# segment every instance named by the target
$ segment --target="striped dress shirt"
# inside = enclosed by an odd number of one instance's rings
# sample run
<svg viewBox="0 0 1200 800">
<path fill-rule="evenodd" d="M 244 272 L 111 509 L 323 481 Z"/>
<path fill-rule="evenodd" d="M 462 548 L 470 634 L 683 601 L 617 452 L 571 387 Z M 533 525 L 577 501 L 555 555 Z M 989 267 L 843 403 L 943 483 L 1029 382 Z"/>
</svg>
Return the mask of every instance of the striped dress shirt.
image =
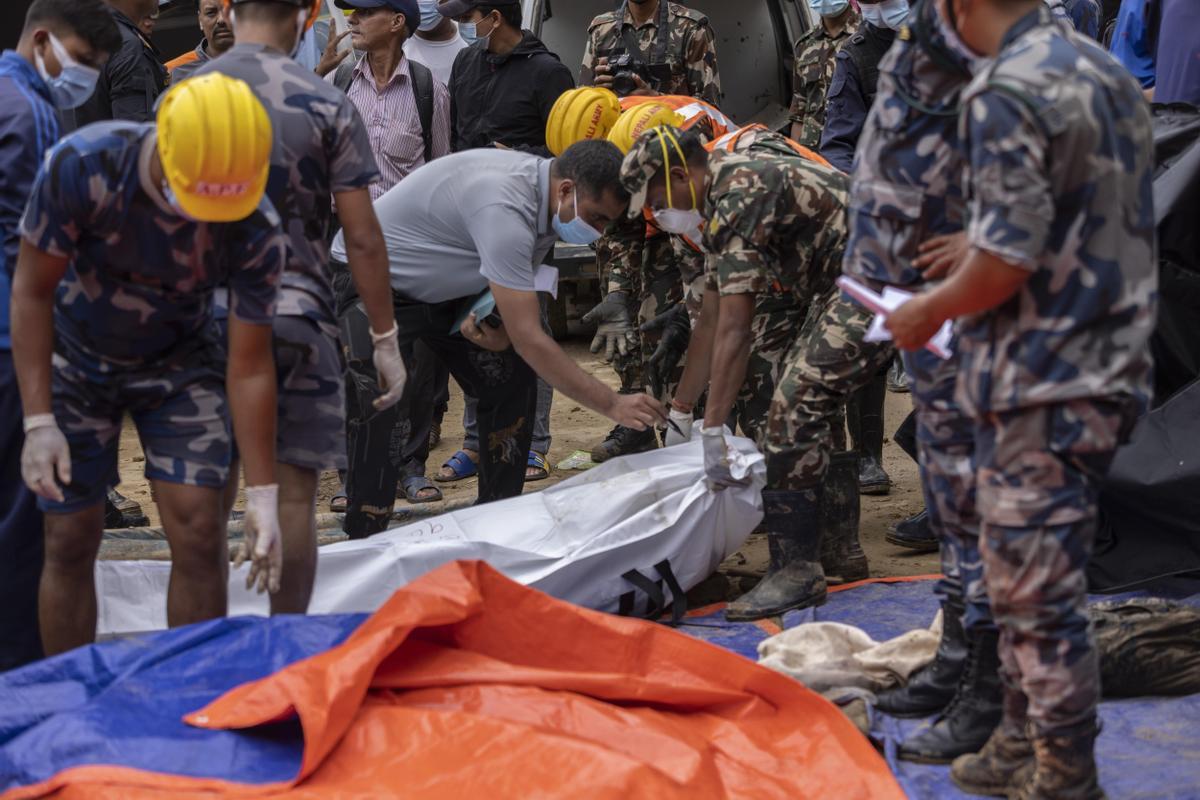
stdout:
<svg viewBox="0 0 1200 800">
<path fill-rule="evenodd" d="M 381 180 L 370 187 L 371 199 L 376 200 L 403 178 L 425 163 L 424 143 L 408 57 L 403 58 L 386 84 L 381 89 L 374 77 L 369 64 L 369 56 L 364 56 L 355 68 L 347 94 L 356 107 L 365 125 L 382 176 Z M 432 157 L 437 158 L 450 152 L 450 129 L 449 112 L 450 100 L 447 88 L 435 79 L 432 130 Z"/>
</svg>

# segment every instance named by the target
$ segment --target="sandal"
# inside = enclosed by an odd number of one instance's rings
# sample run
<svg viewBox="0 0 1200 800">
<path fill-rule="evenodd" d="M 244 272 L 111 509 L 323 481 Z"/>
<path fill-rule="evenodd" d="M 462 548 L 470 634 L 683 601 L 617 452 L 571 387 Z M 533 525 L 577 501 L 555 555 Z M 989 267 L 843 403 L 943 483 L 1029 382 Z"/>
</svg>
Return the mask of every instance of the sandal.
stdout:
<svg viewBox="0 0 1200 800">
<path fill-rule="evenodd" d="M 438 482 L 455 482 L 474 477 L 478 471 L 478 466 L 465 451 L 459 450 L 443 464 L 443 468 L 449 468 L 452 472 L 453 476 L 446 476 L 439 474 L 433 478 Z"/>
<path fill-rule="evenodd" d="M 329 505 L 329 511 L 333 513 L 346 513 L 348 510 L 348 497 L 344 483 L 335 494 L 330 498 Z"/>
<path fill-rule="evenodd" d="M 543 480 L 549 477 L 549 466 L 544 455 L 535 451 L 530 451 L 528 455 L 525 479 L 527 482 Z"/>
<path fill-rule="evenodd" d="M 442 501 L 443 497 L 441 490 L 436 487 L 423 475 L 405 477 L 401 482 L 405 497 L 410 504 L 422 504 Z M 435 492 L 433 496 L 422 497 L 421 492 L 431 491 Z"/>
</svg>

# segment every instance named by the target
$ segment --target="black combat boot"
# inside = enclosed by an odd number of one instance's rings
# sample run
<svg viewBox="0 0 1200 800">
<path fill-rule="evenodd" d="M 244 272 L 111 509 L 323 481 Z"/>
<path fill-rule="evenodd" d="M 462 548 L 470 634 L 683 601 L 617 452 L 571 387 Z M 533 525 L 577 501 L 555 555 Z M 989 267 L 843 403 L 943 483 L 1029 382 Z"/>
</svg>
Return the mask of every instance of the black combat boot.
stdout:
<svg viewBox="0 0 1200 800">
<path fill-rule="evenodd" d="M 593 462 L 600 463 L 617 457 L 654 450 L 658 447 L 658 441 L 656 433 L 653 427 L 649 427 L 643 431 L 637 431 L 618 424 L 609 433 L 601 443 L 593 447 L 590 454 Z M 624 394 L 640 393 L 640 391 L 622 389 L 619 393 Z"/>
<path fill-rule="evenodd" d="M 1004 681 L 1004 711 L 1002 720 L 982 749 L 977 753 L 960 756 L 952 764 L 950 776 L 957 787 L 968 793 L 983 796 L 1007 797 L 1008 793 L 1024 785 L 1036 767 L 1033 745 L 1027 735 L 1027 701 L 1020 688 Z"/>
<path fill-rule="evenodd" d="M 1094 743 L 1099 731 L 1096 722 L 1092 720 L 1071 733 L 1053 736 L 1032 735 L 1032 739 L 1036 762 L 1036 766 L 1028 778 L 1017 788 L 1008 794 L 1009 800 L 1103 800 L 1105 795 L 1099 784 L 1094 752 Z"/>
<path fill-rule="evenodd" d="M 954 697 L 931 727 L 911 737 L 899 745 L 897 757 L 909 761 L 938 764 L 949 763 L 961 755 L 981 751 L 1002 718 L 1002 689 L 997 648 L 998 636 L 996 631 L 967 632 L 968 655 L 965 668 Z"/>
<path fill-rule="evenodd" d="M 821 560 L 827 583 L 832 584 L 846 583 L 869 578 L 868 562 L 859 540 L 860 512 L 860 499 L 858 485 L 858 454 L 851 451 L 833 454 L 825 482 L 821 511 L 823 530 Z"/>
<path fill-rule="evenodd" d="M 936 552 L 939 548 L 939 542 L 931 527 L 927 509 L 923 510 L 917 514 L 900 521 L 889 527 L 885 535 L 885 540 L 892 544 L 919 552 Z"/>
<path fill-rule="evenodd" d="M 864 495 L 885 495 L 889 493 L 892 483 L 882 464 L 883 433 L 883 410 L 886 393 L 886 373 L 880 373 L 873 377 L 870 382 L 851 397 L 847 405 L 847 425 L 850 433 L 851 447 L 860 454 L 859 473 L 859 490 Z"/>
<path fill-rule="evenodd" d="M 934 659 L 909 677 L 907 685 L 881 693 L 876 701 L 875 708 L 891 716 L 906 718 L 927 716 L 944 708 L 954 696 L 966 663 L 967 647 L 962 622 L 964 607 L 960 599 L 954 598 L 942 601 L 943 623 L 942 634 Z"/>
<path fill-rule="evenodd" d="M 770 555 L 768 572 L 755 588 L 730 604 L 726 610 L 726 618 L 732 621 L 750 621 L 778 615 L 786 611 L 824 604 L 826 597 L 826 580 L 820 563 L 822 530 L 821 507 L 821 489 L 797 490 L 764 490 L 762 494 L 765 510 L 762 527 L 767 533 Z"/>
</svg>

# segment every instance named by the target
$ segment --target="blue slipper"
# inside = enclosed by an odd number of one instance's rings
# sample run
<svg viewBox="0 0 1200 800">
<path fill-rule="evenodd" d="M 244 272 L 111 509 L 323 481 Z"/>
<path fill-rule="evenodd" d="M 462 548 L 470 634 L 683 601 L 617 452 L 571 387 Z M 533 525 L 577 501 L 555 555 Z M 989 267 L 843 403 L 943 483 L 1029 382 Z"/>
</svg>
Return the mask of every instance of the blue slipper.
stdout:
<svg viewBox="0 0 1200 800">
<path fill-rule="evenodd" d="M 527 462 L 526 482 L 539 481 L 549 477 L 549 466 L 544 455 L 534 451 L 530 451 L 528 455 Z"/>
<path fill-rule="evenodd" d="M 464 451 L 460 450 L 450 457 L 443 466 L 449 468 L 453 473 L 453 477 L 447 477 L 439 474 L 433 477 L 438 482 L 455 482 L 474 477 L 478 471 L 478 466 Z"/>
</svg>

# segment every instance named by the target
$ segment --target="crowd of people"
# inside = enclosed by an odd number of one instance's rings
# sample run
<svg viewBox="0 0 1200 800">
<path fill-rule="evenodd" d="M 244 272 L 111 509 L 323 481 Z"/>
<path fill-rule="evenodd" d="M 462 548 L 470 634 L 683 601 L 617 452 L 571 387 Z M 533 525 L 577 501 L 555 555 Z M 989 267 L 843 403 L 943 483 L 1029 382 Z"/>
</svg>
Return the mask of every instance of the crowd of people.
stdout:
<svg viewBox="0 0 1200 800">
<path fill-rule="evenodd" d="M 0 197 L 0 470 L 1 670 L 93 641 L 97 614 L 93 570 L 104 527 L 128 508 L 116 490 L 119 430 L 132 417 L 173 559 L 167 615 L 173 627 L 224 615 L 229 569 L 227 522 L 244 476 L 246 582 L 270 594 L 272 613 L 305 613 L 316 573 L 316 500 L 320 474 L 337 469 L 343 486 L 331 503 L 352 538 L 386 530 L 397 495 L 417 504 L 442 499 L 437 483 L 477 476 L 479 503 L 510 498 L 549 473 L 550 408 L 556 390 L 617 424 L 592 453 L 597 462 L 700 437 L 707 481 L 715 491 L 733 482 L 726 438 L 740 429 L 767 455 L 764 526 L 771 552 L 766 577 L 726 610 L 730 620 L 756 620 L 824 602 L 828 585 L 869 576 L 858 534 L 859 494 L 885 492 L 883 404 L 890 373 L 913 394 L 906 447 L 919 464 L 926 511 L 895 526 L 888 541 L 941 554 L 943 631 L 935 660 L 876 704 L 885 714 L 938 717 L 900 747 L 900 758 L 948 764 L 963 790 L 1025 798 L 1100 797 L 1093 757 L 1099 679 L 1084 604 L 1099 482 L 1149 397 L 1156 290 L 1150 101 L 1200 103 L 1196 7 L 1187 0 L 1123 0 L 1111 26 L 1094 0 L 809 0 L 813 25 L 796 44 L 789 136 L 725 116 L 715 33 L 703 13 L 666 0 L 627 0 L 590 23 L 579 77 L 527 29 L 520 0 L 339 0 L 347 30 L 321 19 L 322 0 L 198 0 L 199 46 L 165 64 L 149 37 L 159 0 L 33 0 L 18 47 L 0 56 Z M 616 391 L 583 370 L 548 333 L 545 262 L 558 241 L 595 248 L 604 298 L 585 318 L 620 381 Z M 465 393 L 464 444 L 429 480 L 428 455 L 442 433 L 451 375 Z M 883 339 L 867 307 L 834 284 L 843 275 L 872 290 L 916 293 L 888 317 Z M 948 320 L 956 321 L 950 354 L 925 346 Z"/>
</svg>

